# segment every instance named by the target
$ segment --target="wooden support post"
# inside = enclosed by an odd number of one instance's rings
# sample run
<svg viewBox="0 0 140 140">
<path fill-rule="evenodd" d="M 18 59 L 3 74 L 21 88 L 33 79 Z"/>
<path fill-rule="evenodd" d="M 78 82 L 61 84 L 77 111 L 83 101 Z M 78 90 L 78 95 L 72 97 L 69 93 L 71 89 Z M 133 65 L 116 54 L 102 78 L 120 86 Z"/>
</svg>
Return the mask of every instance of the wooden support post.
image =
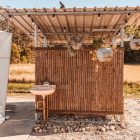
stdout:
<svg viewBox="0 0 140 140">
<path fill-rule="evenodd" d="M 45 96 L 41 96 L 43 97 L 43 117 L 44 125 L 46 121 L 46 116 L 45 118 L 46 114 L 46 110 L 45 112 L 46 108 L 45 101 Z"/>
<path fill-rule="evenodd" d="M 47 97 L 47 123 L 48 121 L 48 95 Z"/>
<path fill-rule="evenodd" d="M 34 42 L 34 46 L 37 47 L 37 25 L 35 23 L 34 28 L 35 32 L 34 33 L 34 38 L 35 36 Z"/>
<path fill-rule="evenodd" d="M 44 37 L 44 47 L 47 47 L 48 45 L 47 39 L 45 35 Z"/>
<path fill-rule="evenodd" d="M 122 22 L 121 29 L 121 47 L 124 47 L 124 24 Z"/>
<path fill-rule="evenodd" d="M 113 47 L 115 45 L 114 36 L 113 37 L 113 42 L 112 40 L 113 43 Z"/>
<path fill-rule="evenodd" d="M 39 120 L 38 119 L 38 113 L 35 112 L 35 121 Z"/>
<path fill-rule="evenodd" d="M 120 115 L 120 123 L 122 126 L 123 120 L 123 115 Z"/>
</svg>

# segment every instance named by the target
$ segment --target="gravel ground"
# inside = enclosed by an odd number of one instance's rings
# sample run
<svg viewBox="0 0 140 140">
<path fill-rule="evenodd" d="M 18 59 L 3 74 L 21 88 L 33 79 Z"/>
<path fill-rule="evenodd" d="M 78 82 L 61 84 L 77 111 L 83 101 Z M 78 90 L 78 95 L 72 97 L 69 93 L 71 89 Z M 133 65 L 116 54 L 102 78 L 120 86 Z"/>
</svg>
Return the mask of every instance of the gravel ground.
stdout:
<svg viewBox="0 0 140 140">
<path fill-rule="evenodd" d="M 37 133 L 34 131 L 31 133 L 28 139 L 29 140 L 140 140 L 140 99 L 125 99 L 125 114 L 126 120 L 125 120 L 128 124 L 127 129 L 122 129 L 111 131 L 111 130 L 103 132 L 99 131 L 87 132 L 89 131 L 81 132 L 63 133 L 61 133 L 54 134 L 54 133 L 49 134 L 45 133 Z"/>
</svg>

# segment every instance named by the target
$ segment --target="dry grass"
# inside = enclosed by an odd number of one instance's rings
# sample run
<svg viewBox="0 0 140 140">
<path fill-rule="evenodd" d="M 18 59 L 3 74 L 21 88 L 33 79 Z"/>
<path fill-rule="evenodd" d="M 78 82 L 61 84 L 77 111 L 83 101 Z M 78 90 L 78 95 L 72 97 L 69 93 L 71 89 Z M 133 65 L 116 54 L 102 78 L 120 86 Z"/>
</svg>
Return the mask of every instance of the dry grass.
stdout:
<svg viewBox="0 0 140 140">
<path fill-rule="evenodd" d="M 35 65 L 33 64 L 15 64 L 13 65 L 14 64 L 10 65 L 9 78 L 9 82 L 18 82 L 22 83 L 20 82 L 27 83 L 31 83 L 33 82 L 34 84 L 35 80 Z"/>
<path fill-rule="evenodd" d="M 35 80 L 35 65 L 33 64 L 13 64 L 15 65 L 10 65 L 9 80 L 10 82 L 14 81 L 27 82 L 31 81 L 29 82 L 34 82 Z M 124 65 L 124 81 L 131 82 L 135 82 L 133 83 L 139 82 L 140 84 L 140 65 Z"/>
<path fill-rule="evenodd" d="M 140 65 L 124 65 L 124 81 L 136 83 L 140 83 Z"/>
</svg>

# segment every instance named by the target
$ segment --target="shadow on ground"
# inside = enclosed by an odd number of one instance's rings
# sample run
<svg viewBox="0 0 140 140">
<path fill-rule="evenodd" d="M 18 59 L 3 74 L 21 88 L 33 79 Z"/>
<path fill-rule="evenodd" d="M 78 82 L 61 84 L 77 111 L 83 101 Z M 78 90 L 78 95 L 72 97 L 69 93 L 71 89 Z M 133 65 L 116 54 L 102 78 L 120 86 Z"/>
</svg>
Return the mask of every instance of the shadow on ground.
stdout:
<svg viewBox="0 0 140 140">
<path fill-rule="evenodd" d="M 25 102 L 11 102 L 7 103 L 6 108 L 6 116 L 10 116 L 10 119 L 6 120 L 0 127 L 0 139 L 4 138 L 3 139 L 3 140 L 12 138 L 12 139 L 16 140 L 17 139 L 21 139 L 19 140 L 25 139 L 30 132 L 31 132 L 34 125 L 34 121 L 35 107 L 34 102 L 27 102 L 23 101 Z M 20 138 L 17 137 L 19 136 Z"/>
</svg>

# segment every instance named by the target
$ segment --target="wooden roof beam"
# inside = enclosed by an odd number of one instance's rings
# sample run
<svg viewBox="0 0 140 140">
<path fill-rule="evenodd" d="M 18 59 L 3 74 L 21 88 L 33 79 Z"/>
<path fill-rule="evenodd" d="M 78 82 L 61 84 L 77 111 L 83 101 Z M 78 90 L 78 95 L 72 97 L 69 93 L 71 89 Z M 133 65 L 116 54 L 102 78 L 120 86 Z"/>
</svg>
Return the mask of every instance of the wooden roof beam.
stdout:
<svg viewBox="0 0 140 140">
<path fill-rule="evenodd" d="M 70 26 L 69 22 L 68 17 L 69 16 L 65 15 L 65 18 L 68 29 L 69 32 L 72 32 L 70 31 L 70 27 L 69 24 Z M 66 8 L 64 6 L 63 10 L 66 14 Z"/>
<path fill-rule="evenodd" d="M 61 24 L 58 16 L 56 16 L 56 18 L 60 27 L 62 32 L 64 31 Z M 65 34 L 64 36 L 65 40 L 67 40 Z"/>
<path fill-rule="evenodd" d="M 60 27 L 62 32 L 63 32 L 63 29 L 59 19 L 59 16 L 56 16 L 56 18 Z M 56 12 L 56 8 L 53 8 L 54 12 Z M 64 36 L 65 40 L 67 40 L 65 34 Z"/>
<path fill-rule="evenodd" d="M 135 9 L 135 10 L 139 10 L 140 8 L 138 5 Z"/>
<path fill-rule="evenodd" d="M 105 12 L 107 10 L 107 6 L 105 6 L 104 9 Z"/>
<path fill-rule="evenodd" d="M 95 14 L 94 16 L 93 14 L 92 19 L 91 25 L 90 28 L 90 32 L 91 30 L 94 31 L 92 29 L 94 21 Z M 90 40 L 90 36 L 89 34 L 89 39 L 88 44 Z"/>
<path fill-rule="evenodd" d="M 44 26 L 48 33 L 48 30 L 45 25 L 43 20 L 40 18 L 40 20 Z M 44 35 L 45 37 L 44 28 L 41 27 L 43 26 L 39 26 Z M 53 39 L 51 37 L 47 36 L 46 36 L 49 40 L 50 42 L 53 42 L 51 41 L 50 40 Z M 39 17 L 38 16 L 38 18 L 39 18 Z"/>
<path fill-rule="evenodd" d="M 56 32 L 58 33 L 51 32 L 53 33 L 44 33 L 47 35 L 73 35 L 78 34 L 87 35 L 85 34 L 89 35 L 87 34 L 94 34 L 92 33 L 94 32 L 79 32 L 81 33 L 77 32 L 68 32 L 62 33 L 64 32 L 60 33 Z M 100 31 L 97 32 L 96 30 L 94 33 L 96 34 L 114 34 L 114 32 L 110 31 L 106 32 L 102 31 L 98 32 Z"/>
<path fill-rule="evenodd" d="M 85 30 L 85 15 L 83 15 L 83 33 Z M 83 11 L 86 11 L 86 7 L 85 8 L 84 6 Z"/>
<path fill-rule="evenodd" d="M 140 16 L 138 16 L 138 18 L 130 25 L 133 26 L 136 22 L 137 21 L 140 19 Z M 129 22 L 129 21 L 130 20 L 126 21 Z"/>
<path fill-rule="evenodd" d="M 26 12 L 27 12 L 29 11 L 25 8 L 22 9 Z"/>
<path fill-rule="evenodd" d="M 97 7 L 95 7 L 94 6 L 93 11 L 96 11 Z"/>
<path fill-rule="evenodd" d="M 76 15 L 74 15 L 75 21 L 75 25 L 76 31 L 77 33 L 77 26 Z M 75 8 L 74 6 L 73 11 L 76 11 L 76 7 Z"/>
<path fill-rule="evenodd" d="M 114 38 L 112 37 L 115 36 L 117 32 L 121 29 L 121 25 L 127 17 L 127 15 L 122 15 L 119 19 L 114 27 L 118 28 L 117 29 L 115 33 L 111 36 L 112 35 L 109 35 L 110 39 Z M 117 25 L 117 23 L 120 23 L 120 25 Z"/>
<path fill-rule="evenodd" d="M 35 8 L 32 9 L 36 12 L 37 12 L 39 11 Z"/>
<path fill-rule="evenodd" d="M 128 10 L 129 6 L 126 6 L 125 10 Z"/>
<path fill-rule="evenodd" d="M 46 36 L 44 32 L 44 31 L 41 26 L 40 27 L 37 21 L 35 17 L 34 19 L 33 15 L 31 18 L 34 20 L 36 25 L 40 28 L 42 33 L 43 33 L 44 36 Z M 53 42 L 49 39 L 51 38 L 47 36 L 48 40 L 51 42 Z M 37 9 L 35 8 L 32 9 L 36 12 L 37 12 Z M 38 15 L 37 18 L 40 18 L 41 19 Z"/>
<path fill-rule="evenodd" d="M 44 19 L 43 21 L 41 17 L 41 22 L 42 22 L 44 26 L 47 31 L 48 32 L 52 32 L 48 29 L 50 28 L 47 28 L 45 22 L 46 22 L 45 18 L 47 17 L 45 16 L 44 15 Z M 47 12 L 47 9 L 45 7 L 43 8 L 44 12 Z M 52 36 L 49 38 L 55 40 L 54 36 Z"/>
<path fill-rule="evenodd" d="M 35 29 L 29 24 L 30 23 L 26 21 L 23 16 L 19 16 L 29 25 L 27 26 L 30 26 L 33 31 Z M 23 8 L 25 12 L 27 12 L 29 11 L 25 8 Z M 32 21 L 31 20 L 31 22 L 32 22 Z M 42 31 L 42 33 L 43 33 L 43 32 Z"/>
<path fill-rule="evenodd" d="M 47 16 L 48 19 L 54 31 L 57 33 L 57 32 L 49 16 Z M 59 39 L 60 41 L 60 38 L 57 34 L 57 36 Z"/>
<path fill-rule="evenodd" d="M 119 9 L 117 5 L 114 9 L 116 11 Z"/>
<path fill-rule="evenodd" d="M 115 15 L 111 15 L 107 23 L 107 25 L 110 25 L 111 22 L 114 16 Z M 109 38 L 109 34 L 106 38 L 107 40 Z M 110 27 L 106 28 L 109 29 L 109 28 Z"/>
<path fill-rule="evenodd" d="M 83 11 L 86 11 L 86 7 L 85 8 L 84 6 Z"/>
<path fill-rule="evenodd" d="M 16 25 L 12 22 L 6 17 L 4 15 L 5 20 L 6 19 L 13 25 L 20 30 L 25 34 L 27 34 L 27 32 L 23 31 Z M 34 38 L 28 35 L 26 35 L 30 38 L 32 38 L 30 39 L 34 41 Z M 6 8 L 3 10 L 8 11 Z M 38 41 L 41 43 L 39 40 Z M 2 16 L 3 16 L 3 15 L 2 14 Z M 22 26 L 22 25 L 21 24 L 21 26 Z"/>
<path fill-rule="evenodd" d="M 92 34 L 93 34 L 93 33 L 93 32 L 79 32 L 81 33 L 77 32 L 56 32 L 58 33 L 52 32 L 47 33 L 49 32 L 45 33 L 47 35 L 74 35 L 81 34 L 85 35 L 88 34 L 86 35 Z M 96 31 L 94 32 L 96 34 L 114 34 L 114 32 L 110 31 L 105 32 L 103 31 Z M 29 33 L 31 32 L 27 33 L 27 34 L 31 34 Z M 42 34 L 40 33 L 38 32 L 38 34 Z M 34 34 L 34 32 L 31 33 Z"/>
<path fill-rule="evenodd" d="M 114 37 L 118 31 L 119 31 L 121 27 L 120 23 L 121 25 L 122 21 L 126 18 L 126 15 L 123 14 L 123 16 L 122 14 L 114 26 L 113 29 L 117 29 L 115 33 L 114 32 Z M 111 38 L 111 36 L 109 34 L 107 38 Z"/>
<path fill-rule="evenodd" d="M 38 12 L 3 12 L 3 15 L 7 16 L 8 15 L 16 16 L 23 15 L 52 15 L 55 13 L 53 12 L 43 12 L 45 13 L 40 12 L 36 11 Z M 99 14 L 99 11 L 77 11 L 69 12 L 65 11 L 63 12 L 56 12 L 55 15 L 85 15 L 83 14 L 87 15 L 91 15 L 95 14 L 95 15 Z M 121 14 L 136 13 L 140 13 L 140 10 L 115 10 L 113 11 L 100 11 L 100 14 Z M 63 11 L 65 9 L 64 7 Z"/>
<path fill-rule="evenodd" d="M 19 12 L 18 11 L 15 7 L 14 10 L 15 12 Z"/>
<path fill-rule="evenodd" d="M 100 20 L 98 28 L 99 29 L 103 20 L 103 17 L 105 16 L 101 15 L 100 19 L 98 20 Z"/>
<path fill-rule="evenodd" d="M 76 11 L 76 7 L 75 8 L 74 6 L 73 11 Z"/>
</svg>

